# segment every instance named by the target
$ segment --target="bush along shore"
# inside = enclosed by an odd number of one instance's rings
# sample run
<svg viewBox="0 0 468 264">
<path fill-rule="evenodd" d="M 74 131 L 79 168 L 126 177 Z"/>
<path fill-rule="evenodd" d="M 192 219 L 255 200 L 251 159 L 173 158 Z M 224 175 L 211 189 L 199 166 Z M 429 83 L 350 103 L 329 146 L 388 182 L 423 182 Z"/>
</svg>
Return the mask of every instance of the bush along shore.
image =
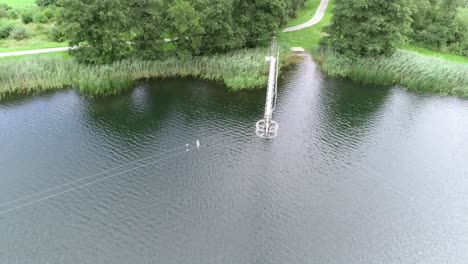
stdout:
<svg viewBox="0 0 468 264">
<path fill-rule="evenodd" d="M 82 94 L 90 96 L 98 96 L 113 95 L 135 86 L 137 81 L 153 78 L 195 77 L 208 80 L 223 82 L 227 88 L 233 91 L 260 88 L 266 85 L 268 77 L 268 65 L 264 59 L 270 52 L 269 48 L 260 48 L 239 50 L 217 55 L 193 57 L 188 59 L 169 59 L 162 61 L 150 61 L 135 59 L 129 59 L 106 65 L 91 65 L 79 63 L 73 59 L 49 56 L 29 58 L 25 60 L 10 60 L 0 61 L 0 97 L 20 93 L 33 93 L 74 87 L 79 90 Z M 290 54 L 287 48 L 282 47 L 281 67 L 291 63 Z"/>
<path fill-rule="evenodd" d="M 447 95 L 453 95 L 468 98 L 468 64 L 447 61 L 442 59 L 426 56 L 413 52 L 399 50 L 391 56 L 366 57 L 351 59 L 327 47 L 322 46 L 316 48 L 312 53 L 313 57 L 319 64 L 322 71 L 329 76 L 334 77 L 349 78 L 354 81 L 370 84 L 385 85 L 400 85 L 414 91 L 435 93 Z"/>
</svg>

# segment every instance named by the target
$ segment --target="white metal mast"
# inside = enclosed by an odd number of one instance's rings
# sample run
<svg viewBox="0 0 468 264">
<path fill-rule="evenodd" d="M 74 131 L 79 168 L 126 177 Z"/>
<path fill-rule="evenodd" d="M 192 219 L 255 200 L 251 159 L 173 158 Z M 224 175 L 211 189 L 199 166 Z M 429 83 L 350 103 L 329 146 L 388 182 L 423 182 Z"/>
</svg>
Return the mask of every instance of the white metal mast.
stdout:
<svg viewBox="0 0 468 264">
<path fill-rule="evenodd" d="M 261 138 L 270 139 L 276 137 L 278 133 L 278 123 L 272 120 L 272 116 L 276 106 L 277 88 L 277 83 L 279 68 L 279 51 L 276 39 L 275 36 L 272 41 L 271 55 L 265 59 L 270 63 L 269 74 L 267 94 L 266 99 L 264 119 L 257 122 L 256 127 L 256 134 Z"/>
</svg>

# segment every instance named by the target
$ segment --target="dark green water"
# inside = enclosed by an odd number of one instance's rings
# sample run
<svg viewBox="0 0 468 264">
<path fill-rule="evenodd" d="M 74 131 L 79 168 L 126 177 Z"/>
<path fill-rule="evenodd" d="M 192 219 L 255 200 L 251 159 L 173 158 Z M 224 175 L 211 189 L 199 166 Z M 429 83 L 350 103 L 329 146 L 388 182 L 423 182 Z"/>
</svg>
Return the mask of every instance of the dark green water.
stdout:
<svg viewBox="0 0 468 264">
<path fill-rule="evenodd" d="M 261 118 L 265 92 L 229 93 L 217 84 L 195 80 L 169 80 L 148 82 L 122 96 L 96 100 L 82 98 L 72 91 L 7 100 L 0 103 L 0 206 L 0 263 L 237 263 L 267 264 L 302 263 L 468 263 L 468 101 L 454 98 L 415 94 L 396 88 L 379 88 L 326 79 L 319 73 L 314 63 L 308 59 L 286 75 L 282 83 L 275 119 L 280 123 L 280 136 L 269 142 L 255 137 L 255 122 Z M 184 145 L 198 139 L 202 142 L 202 149 L 186 152 Z M 119 167 L 94 177 L 79 180 L 104 170 Z M 77 182 L 48 191 L 53 188 L 73 181 Z M 142 158 L 149 159 L 129 164 Z"/>
</svg>

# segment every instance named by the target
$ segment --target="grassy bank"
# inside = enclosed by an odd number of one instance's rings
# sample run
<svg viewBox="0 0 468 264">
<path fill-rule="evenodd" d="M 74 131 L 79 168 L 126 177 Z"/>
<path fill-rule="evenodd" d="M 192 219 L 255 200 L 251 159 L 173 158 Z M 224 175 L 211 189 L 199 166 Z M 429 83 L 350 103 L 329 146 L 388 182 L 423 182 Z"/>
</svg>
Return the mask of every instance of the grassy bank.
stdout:
<svg viewBox="0 0 468 264">
<path fill-rule="evenodd" d="M 313 58 L 321 65 L 321 69 L 328 75 L 334 77 L 349 78 L 355 81 L 365 83 L 383 85 L 402 85 L 410 90 L 460 96 L 461 97 L 468 97 L 468 64 L 452 62 L 447 61 L 443 59 L 421 55 L 417 53 L 408 51 L 397 51 L 394 55 L 387 57 L 364 58 L 353 61 L 339 54 L 332 50 L 324 48 L 318 48 L 313 51 Z"/>
<path fill-rule="evenodd" d="M 39 38 L 35 38 L 18 41 L 14 40 L 10 40 L 0 41 L 0 53 L 7 52 L 23 51 L 39 49 L 55 48 L 64 47 L 68 47 L 68 43 L 62 42 L 57 42 L 48 40 L 41 37 L 37 37 Z"/>
<path fill-rule="evenodd" d="M 48 53 L 36 54 L 24 55 L 14 56 L 4 57 L 0 57 L 0 66 L 3 62 L 10 61 L 29 61 L 35 58 L 57 58 L 72 59 L 71 55 L 66 51 L 63 51 L 59 52 Z"/>
<path fill-rule="evenodd" d="M 153 61 L 127 60 L 109 65 L 97 66 L 79 64 L 75 60 L 61 56 L 39 56 L 26 59 L 16 59 L 0 60 L 0 97 L 17 93 L 30 93 L 74 87 L 85 95 L 95 96 L 116 94 L 135 85 L 137 81 L 150 78 L 197 77 L 204 79 L 222 82 L 231 90 L 252 89 L 258 87 L 262 87 L 267 83 L 268 65 L 265 61 L 265 56 L 269 55 L 269 47 L 255 49 L 241 50 L 225 54 L 206 57 L 196 57 L 184 60 L 176 59 L 171 59 L 163 61 Z M 288 61 L 287 56 L 283 56 L 282 65 L 286 65 Z"/>
</svg>

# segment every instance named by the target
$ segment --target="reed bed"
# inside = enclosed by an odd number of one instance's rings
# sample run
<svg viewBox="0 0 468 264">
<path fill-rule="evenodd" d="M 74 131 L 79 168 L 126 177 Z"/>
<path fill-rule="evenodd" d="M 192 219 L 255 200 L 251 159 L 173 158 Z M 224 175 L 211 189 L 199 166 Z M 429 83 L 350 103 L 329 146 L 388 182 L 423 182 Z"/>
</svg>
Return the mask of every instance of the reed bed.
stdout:
<svg viewBox="0 0 468 264">
<path fill-rule="evenodd" d="M 391 56 L 387 57 L 362 58 L 353 60 L 346 57 L 329 48 L 323 47 L 319 47 L 313 51 L 314 58 L 320 65 L 323 72 L 330 76 L 335 77 L 349 78 L 355 81 L 365 83 L 383 85 L 400 85 L 405 87 L 410 90 L 460 96 L 461 97 L 468 97 L 468 64 L 447 61 L 442 59 L 422 55 L 413 52 L 400 50 Z"/>
<path fill-rule="evenodd" d="M 72 59 L 57 57 L 37 57 L 29 59 L 0 61 L 0 97 L 18 93 L 29 93 L 54 90 L 74 87 L 84 94 L 91 96 L 99 96 L 116 94 L 135 86 L 137 81 L 152 78 L 162 78 L 193 77 L 222 82 L 229 89 L 235 91 L 262 87 L 266 85 L 268 76 L 268 65 L 265 61 L 265 56 L 269 54 L 269 48 L 251 49 L 241 50 L 219 55 L 194 57 L 189 59 L 169 59 L 162 61 L 145 61 L 137 59 L 130 59 L 107 65 L 98 66 L 81 64 Z M 287 56 L 283 56 L 282 67 L 288 63 Z"/>
</svg>

